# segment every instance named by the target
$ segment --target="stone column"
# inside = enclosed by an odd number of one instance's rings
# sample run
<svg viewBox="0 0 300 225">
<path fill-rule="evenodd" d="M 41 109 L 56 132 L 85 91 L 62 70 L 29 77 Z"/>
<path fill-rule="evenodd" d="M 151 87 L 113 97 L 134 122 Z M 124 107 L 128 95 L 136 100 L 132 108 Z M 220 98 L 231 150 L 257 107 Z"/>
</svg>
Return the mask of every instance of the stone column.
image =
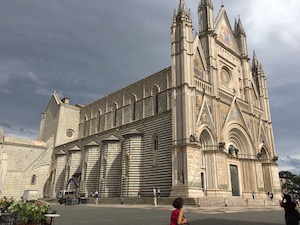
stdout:
<svg viewBox="0 0 300 225">
<path fill-rule="evenodd" d="M 130 132 L 124 135 L 123 149 L 122 156 L 122 180 L 121 193 L 122 197 L 138 197 L 138 192 L 140 189 L 140 193 L 142 196 L 143 190 L 141 186 L 142 172 L 142 140 L 143 134 L 135 129 Z"/>
<path fill-rule="evenodd" d="M 100 155 L 99 144 L 94 141 L 92 141 L 84 146 L 84 150 L 82 160 L 82 173 L 81 192 L 83 192 L 88 195 L 89 194 L 99 190 L 99 166 L 100 160 L 99 162 Z"/>
<path fill-rule="evenodd" d="M 101 160 L 100 165 L 100 179 L 99 183 L 100 187 L 100 197 L 120 197 L 121 175 L 121 154 L 120 143 L 119 139 L 112 135 L 110 137 L 102 141 L 103 144 L 100 159 Z"/>
</svg>

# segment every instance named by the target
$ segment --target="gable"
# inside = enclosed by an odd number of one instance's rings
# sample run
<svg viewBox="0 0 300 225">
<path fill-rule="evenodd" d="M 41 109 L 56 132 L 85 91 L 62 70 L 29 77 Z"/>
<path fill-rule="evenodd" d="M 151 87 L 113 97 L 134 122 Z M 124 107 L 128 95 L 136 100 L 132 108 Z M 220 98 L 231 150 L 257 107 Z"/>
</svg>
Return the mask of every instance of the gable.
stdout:
<svg viewBox="0 0 300 225">
<path fill-rule="evenodd" d="M 228 18 L 225 11 L 222 11 L 221 15 L 219 18 L 219 22 L 218 20 L 215 32 L 217 35 L 217 39 L 227 47 L 236 52 L 236 46 L 234 37 L 233 32 L 230 25 Z"/>
<path fill-rule="evenodd" d="M 196 36 L 196 37 L 193 44 L 193 73 L 195 77 L 206 82 L 210 83 L 210 80 L 207 71 L 205 58 L 202 46 L 198 36 Z"/>
<path fill-rule="evenodd" d="M 196 121 L 196 127 L 198 127 L 205 124 L 207 126 L 211 128 L 214 133 L 215 129 L 215 124 L 213 118 L 212 111 L 212 107 L 210 99 L 205 96 L 202 97 L 202 104 L 199 109 L 197 114 Z"/>
<path fill-rule="evenodd" d="M 224 125 L 222 128 L 222 129 L 226 129 L 227 124 L 236 123 L 243 127 L 246 132 L 250 138 L 253 138 L 250 131 L 251 126 L 249 126 L 250 120 L 246 120 L 240 108 L 239 104 L 236 100 L 236 97 L 235 97 L 228 112 L 227 116 L 228 117 L 224 118 Z M 225 117 L 225 115 L 223 116 Z"/>
<path fill-rule="evenodd" d="M 201 58 L 200 53 L 197 48 L 194 60 L 194 75 L 198 77 L 202 80 L 206 79 L 205 78 L 205 72 L 204 65 Z"/>
</svg>

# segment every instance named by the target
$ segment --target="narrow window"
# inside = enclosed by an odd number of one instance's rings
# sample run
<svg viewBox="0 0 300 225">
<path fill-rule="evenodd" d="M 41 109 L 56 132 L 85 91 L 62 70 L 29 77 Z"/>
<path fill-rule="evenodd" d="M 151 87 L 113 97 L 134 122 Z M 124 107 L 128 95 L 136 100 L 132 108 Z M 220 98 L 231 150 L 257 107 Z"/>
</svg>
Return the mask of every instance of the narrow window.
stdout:
<svg viewBox="0 0 300 225">
<path fill-rule="evenodd" d="M 154 135 L 153 138 L 153 167 L 157 167 L 158 165 L 158 139 L 157 135 Z"/>
<path fill-rule="evenodd" d="M 204 173 L 201 173 L 201 187 L 204 191 L 205 187 L 205 184 Z"/>
<path fill-rule="evenodd" d="M 136 106 L 137 100 L 135 95 L 133 95 L 131 101 L 131 105 L 132 105 L 131 109 L 132 117 L 132 121 L 136 120 Z"/>
<path fill-rule="evenodd" d="M 117 110 L 118 106 L 117 108 L 117 103 L 114 103 L 113 112 L 113 126 L 116 126 L 117 122 Z"/>
<path fill-rule="evenodd" d="M 158 113 L 159 111 L 159 95 L 157 92 L 155 95 L 155 113 Z"/>
<path fill-rule="evenodd" d="M 159 87 L 157 86 L 156 85 L 153 89 L 153 102 L 154 112 L 156 115 L 159 111 Z"/>
<path fill-rule="evenodd" d="M 31 180 L 31 185 L 35 185 L 36 183 L 36 175 L 34 175 L 36 174 L 32 175 Z"/>
<path fill-rule="evenodd" d="M 83 126 L 83 136 L 87 136 L 89 133 L 88 118 L 86 114 L 85 116 L 85 120 Z"/>
<path fill-rule="evenodd" d="M 100 109 L 99 108 L 98 115 L 98 120 L 97 131 L 100 132 L 101 126 L 101 114 L 102 114 Z"/>
</svg>

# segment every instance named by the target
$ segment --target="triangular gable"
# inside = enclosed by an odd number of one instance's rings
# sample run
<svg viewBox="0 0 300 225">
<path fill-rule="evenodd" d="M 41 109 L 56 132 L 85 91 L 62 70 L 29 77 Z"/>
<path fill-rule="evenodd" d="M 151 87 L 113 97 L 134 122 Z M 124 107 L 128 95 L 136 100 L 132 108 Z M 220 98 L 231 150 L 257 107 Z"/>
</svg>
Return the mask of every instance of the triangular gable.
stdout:
<svg viewBox="0 0 300 225">
<path fill-rule="evenodd" d="M 211 130 L 215 130 L 215 125 L 212 114 L 210 107 L 208 103 L 208 100 L 205 95 L 203 99 L 203 103 L 199 112 L 197 116 L 196 125 L 197 128 L 200 125 L 206 124 L 209 127 L 213 129 Z"/>
<path fill-rule="evenodd" d="M 200 115 L 201 115 L 200 113 L 201 111 L 203 100 L 204 95 L 203 94 L 199 95 L 201 94 L 197 95 L 196 96 L 196 100 L 195 98 L 196 102 L 196 108 L 195 106 L 196 114 L 196 119 L 197 117 L 196 121 L 198 121 L 199 114 Z"/>
<path fill-rule="evenodd" d="M 200 53 L 197 48 L 196 54 L 195 52 L 194 63 L 194 71 L 193 71 L 195 76 L 200 78 L 201 80 L 205 80 L 205 71 L 206 73 L 203 61 L 200 55 Z"/>
<path fill-rule="evenodd" d="M 253 100 L 252 98 L 254 105 L 254 106 L 259 107 L 260 107 L 259 95 L 256 88 L 256 84 L 255 86 L 252 82 L 251 84 L 253 92 L 251 93 L 253 93 L 252 96 Z"/>
<path fill-rule="evenodd" d="M 262 143 L 266 146 L 269 146 L 268 137 L 268 132 L 262 120 L 260 118 L 260 126 L 258 136 L 258 140 L 259 138 L 260 143 Z"/>
<path fill-rule="evenodd" d="M 193 68 L 194 75 L 202 80 L 206 80 L 207 82 L 207 76 L 206 71 L 207 71 L 205 58 L 202 46 L 201 45 L 198 34 L 195 39 L 193 44 L 194 48 L 193 49 L 194 59 L 193 64 L 194 62 L 194 70 Z"/>
<path fill-rule="evenodd" d="M 236 44 L 235 41 L 232 29 L 231 30 L 230 22 L 229 22 L 227 14 L 224 8 L 222 8 L 217 18 L 216 23 L 216 27 L 215 32 L 217 35 L 217 39 L 227 47 L 236 52 L 237 52 Z"/>
<path fill-rule="evenodd" d="M 47 105 L 46 109 L 51 106 L 56 105 L 57 105 L 57 106 L 61 104 L 62 102 L 59 97 L 56 91 L 55 90 L 52 94 L 52 95 Z"/>
<path fill-rule="evenodd" d="M 238 103 L 236 100 L 236 97 L 234 97 L 234 98 L 229 111 L 226 119 L 224 124 L 226 124 L 232 122 L 236 122 L 242 126 L 246 131 L 249 137 L 253 137 L 252 136 L 246 121 L 244 117 L 243 116 L 242 112 Z"/>
</svg>

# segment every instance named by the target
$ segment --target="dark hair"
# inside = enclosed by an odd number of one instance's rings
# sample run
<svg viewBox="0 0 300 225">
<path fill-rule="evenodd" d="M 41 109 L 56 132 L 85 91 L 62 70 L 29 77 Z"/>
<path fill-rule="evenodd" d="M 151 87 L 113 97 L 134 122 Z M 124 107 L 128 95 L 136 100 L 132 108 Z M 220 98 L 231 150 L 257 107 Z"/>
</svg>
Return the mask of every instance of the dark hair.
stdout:
<svg viewBox="0 0 300 225">
<path fill-rule="evenodd" d="M 182 198 L 180 197 L 181 198 L 177 198 L 174 200 L 172 205 L 175 207 L 173 208 L 180 209 L 182 208 L 184 203 Z"/>
<path fill-rule="evenodd" d="M 288 203 L 289 202 L 291 201 L 291 196 L 287 194 L 284 194 L 284 197 Z"/>
</svg>

